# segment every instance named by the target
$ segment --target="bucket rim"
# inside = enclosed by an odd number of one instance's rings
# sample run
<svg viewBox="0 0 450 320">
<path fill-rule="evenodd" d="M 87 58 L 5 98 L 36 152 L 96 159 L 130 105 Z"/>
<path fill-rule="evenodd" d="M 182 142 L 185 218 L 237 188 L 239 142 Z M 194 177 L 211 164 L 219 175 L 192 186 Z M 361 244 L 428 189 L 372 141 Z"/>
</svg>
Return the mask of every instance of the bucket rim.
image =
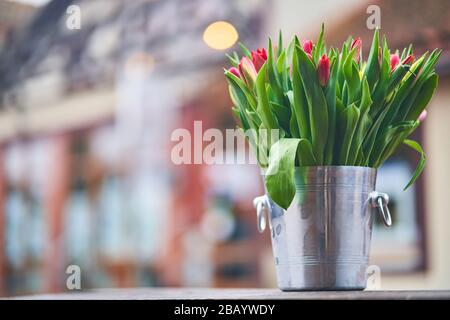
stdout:
<svg viewBox="0 0 450 320">
<path fill-rule="evenodd" d="M 364 171 L 368 172 L 375 173 L 377 172 L 377 168 L 364 166 L 354 166 L 332 165 L 324 165 L 322 166 L 296 166 L 294 169 L 295 172 L 302 172 L 309 171 L 307 172 L 316 171 L 340 171 L 344 170 L 353 171 Z"/>
<path fill-rule="evenodd" d="M 297 169 L 298 168 L 325 168 L 329 167 L 330 168 L 357 168 L 372 169 L 376 170 L 378 168 L 366 166 L 357 166 L 339 165 L 316 165 L 314 166 L 298 166 L 294 167 Z"/>
</svg>

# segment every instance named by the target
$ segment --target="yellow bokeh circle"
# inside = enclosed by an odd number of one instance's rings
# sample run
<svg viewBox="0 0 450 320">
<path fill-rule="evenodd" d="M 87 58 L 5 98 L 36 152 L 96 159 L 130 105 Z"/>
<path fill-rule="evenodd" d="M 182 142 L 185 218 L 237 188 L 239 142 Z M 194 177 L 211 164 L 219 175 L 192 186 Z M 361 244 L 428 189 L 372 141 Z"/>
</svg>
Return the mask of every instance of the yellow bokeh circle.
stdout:
<svg viewBox="0 0 450 320">
<path fill-rule="evenodd" d="M 203 35 L 203 39 L 208 46 L 216 50 L 224 50 L 229 48 L 233 46 L 237 41 L 239 36 L 237 31 L 235 27 L 231 24 L 225 21 L 217 21 L 210 24 L 205 30 Z"/>
</svg>

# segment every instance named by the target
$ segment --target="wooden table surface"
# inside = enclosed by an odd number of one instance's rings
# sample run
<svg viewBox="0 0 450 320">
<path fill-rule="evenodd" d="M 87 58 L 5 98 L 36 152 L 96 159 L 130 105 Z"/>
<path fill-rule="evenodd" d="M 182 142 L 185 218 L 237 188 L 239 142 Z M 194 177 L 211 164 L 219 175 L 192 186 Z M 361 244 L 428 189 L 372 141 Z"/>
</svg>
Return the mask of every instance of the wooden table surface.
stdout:
<svg viewBox="0 0 450 320">
<path fill-rule="evenodd" d="M 199 288 L 135 288 L 131 289 L 100 289 L 54 294 L 37 295 L 13 297 L 13 299 L 53 299 L 64 300 L 79 299 L 84 300 L 88 299 L 99 300 L 121 300 L 119 299 L 144 300 L 177 299 L 195 300 L 214 299 L 229 299 L 258 300 L 271 299 L 275 300 L 294 299 L 341 299 L 345 300 L 352 299 L 387 299 L 391 300 L 420 299 L 450 299 L 450 291 L 339 291 L 324 291 L 320 292 L 316 291 L 306 292 L 283 292 L 277 289 L 221 289 Z"/>
</svg>

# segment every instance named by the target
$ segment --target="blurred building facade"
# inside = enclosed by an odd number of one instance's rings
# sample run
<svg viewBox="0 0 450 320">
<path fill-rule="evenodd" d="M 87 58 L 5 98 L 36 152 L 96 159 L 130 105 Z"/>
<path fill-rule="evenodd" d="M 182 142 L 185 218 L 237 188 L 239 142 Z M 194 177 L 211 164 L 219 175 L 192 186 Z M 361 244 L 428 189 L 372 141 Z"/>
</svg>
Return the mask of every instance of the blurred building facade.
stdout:
<svg viewBox="0 0 450 320">
<path fill-rule="evenodd" d="M 80 266 L 83 274 L 83 287 L 157 285 L 261 286 L 257 252 L 251 249 L 256 242 L 247 223 L 236 223 L 237 219 L 253 214 L 250 203 L 238 202 L 259 187 L 259 179 L 245 188 L 241 183 L 238 191 L 216 188 L 212 184 L 219 179 L 203 165 L 175 167 L 170 160 L 171 133 L 174 128 L 183 127 L 190 129 L 194 120 L 202 120 L 204 126 L 224 128 L 222 114 L 232 123 L 222 72 L 224 53 L 208 47 L 202 40 L 202 32 L 213 21 L 226 20 L 232 22 L 243 41 L 257 37 L 263 18 L 261 10 L 242 1 L 208 1 L 54 1 L 41 10 L 24 33 L 10 42 L 1 59 L 1 86 L 2 110 L 0 115 L 2 148 L 2 199 L 0 277 L 3 294 L 65 290 L 65 268 L 72 264 Z M 66 28 L 67 7 L 74 4 L 81 8 L 82 24 L 80 31 Z M 259 176 L 255 167 L 243 168 L 243 174 Z M 220 229 L 222 221 L 227 226 L 221 234 Z"/>
<path fill-rule="evenodd" d="M 258 169 L 254 166 L 175 165 L 170 161 L 171 133 L 174 128 L 186 128 L 194 134 L 193 121 L 202 120 L 203 128 L 234 128 L 222 67 L 227 65 L 223 51 L 211 50 L 202 40 L 203 31 L 213 21 L 227 20 L 238 30 L 240 40 L 250 47 L 263 46 L 267 35 L 275 36 L 281 28 L 287 41 L 295 32 L 302 38 L 314 38 L 323 20 L 326 25 L 326 40 L 336 45 L 350 34 L 362 37 L 364 45 L 370 43 L 371 30 L 366 27 L 368 3 L 359 1 L 280 1 L 258 0 L 246 1 L 156 0 L 91 0 L 79 1 L 60 0 L 50 2 L 33 17 L 26 30 L 9 40 L 0 57 L 0 295 L 5 295 L 66 290 L 67 266 L 74 264 L 82 268 L 82 288 L 138 286 L 191 286 L 254 287 L 275 285 L 269 235 L 256 234 L 252 198 L 263 192 Z M 383 1 L 375 2 L 381 9 L 381 26 L 392 47 L 401 47 L 410 42 L 416 43 L 419 53 L 436 46 L 445 49 L 439 68 L 441 82 L 425 125 L 416 138 L 422 141 L 429 156 L 424 176 L 409 193 L 394 194 L 392 205 L 397 219 L 394 229 L 385 231 L 377 225 L 374 236 L 373 263 L 382 267 L 382 288 L 450 288 L 450 253 L 445 248 L 450 239 L 446 229 L 450 224 L 446 200 L 448 193 L 450 145 L 440 137 L 448 135 L 450 116 L 448 105 L 449 25 L 445 18 L 450 12 L 447 1 L 435 1 L 425 8 L 422 1 Z M 415 159 L 405 152 L 380 171 L 379 187 L 394 193 L 405 184 Z M 74 4 L 81 8 L 81 29 L 67 29 L 67 7 Z"/>
<path fill-rule="evenodd" d="M 13 32 L 19 32 L 22 27 L 26 25 L 30 20 L 36 11 L 36 7 L 28 4 L 9 1 L 5 0 L 0 2 L 0 51 L 4 46 L 13 36 Z"/>
</svg>

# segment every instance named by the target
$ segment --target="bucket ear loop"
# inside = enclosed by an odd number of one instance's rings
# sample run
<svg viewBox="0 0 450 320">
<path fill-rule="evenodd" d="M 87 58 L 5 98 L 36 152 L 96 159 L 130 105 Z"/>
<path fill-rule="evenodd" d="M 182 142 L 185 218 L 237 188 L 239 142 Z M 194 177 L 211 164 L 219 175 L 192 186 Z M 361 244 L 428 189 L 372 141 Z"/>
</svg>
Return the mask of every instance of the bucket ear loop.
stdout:
<svg viewBox="0 0 450 320">
<path fill-rule="evenodd" d="M 253 201 L 253 205 L 256 210 L 257 216 L 257 227 L 259 232 L 262 233 L 265 231 L 267 223 L 267 218 L 269 213 L 268 200 L 266 195 L 258 197 L 256 197 Z"/>
<path fill-rule="evenodd" d="M 369 194 L 371 205 L 374 208 L 378 208 L 378 210 L 382 218 L 384 224 L 388 227 L 392 226 L 392 221 L 390 212 L 388 208 L 389 196 L 385 193 L 383 193 L 374 191 Z"/>
</svg>

